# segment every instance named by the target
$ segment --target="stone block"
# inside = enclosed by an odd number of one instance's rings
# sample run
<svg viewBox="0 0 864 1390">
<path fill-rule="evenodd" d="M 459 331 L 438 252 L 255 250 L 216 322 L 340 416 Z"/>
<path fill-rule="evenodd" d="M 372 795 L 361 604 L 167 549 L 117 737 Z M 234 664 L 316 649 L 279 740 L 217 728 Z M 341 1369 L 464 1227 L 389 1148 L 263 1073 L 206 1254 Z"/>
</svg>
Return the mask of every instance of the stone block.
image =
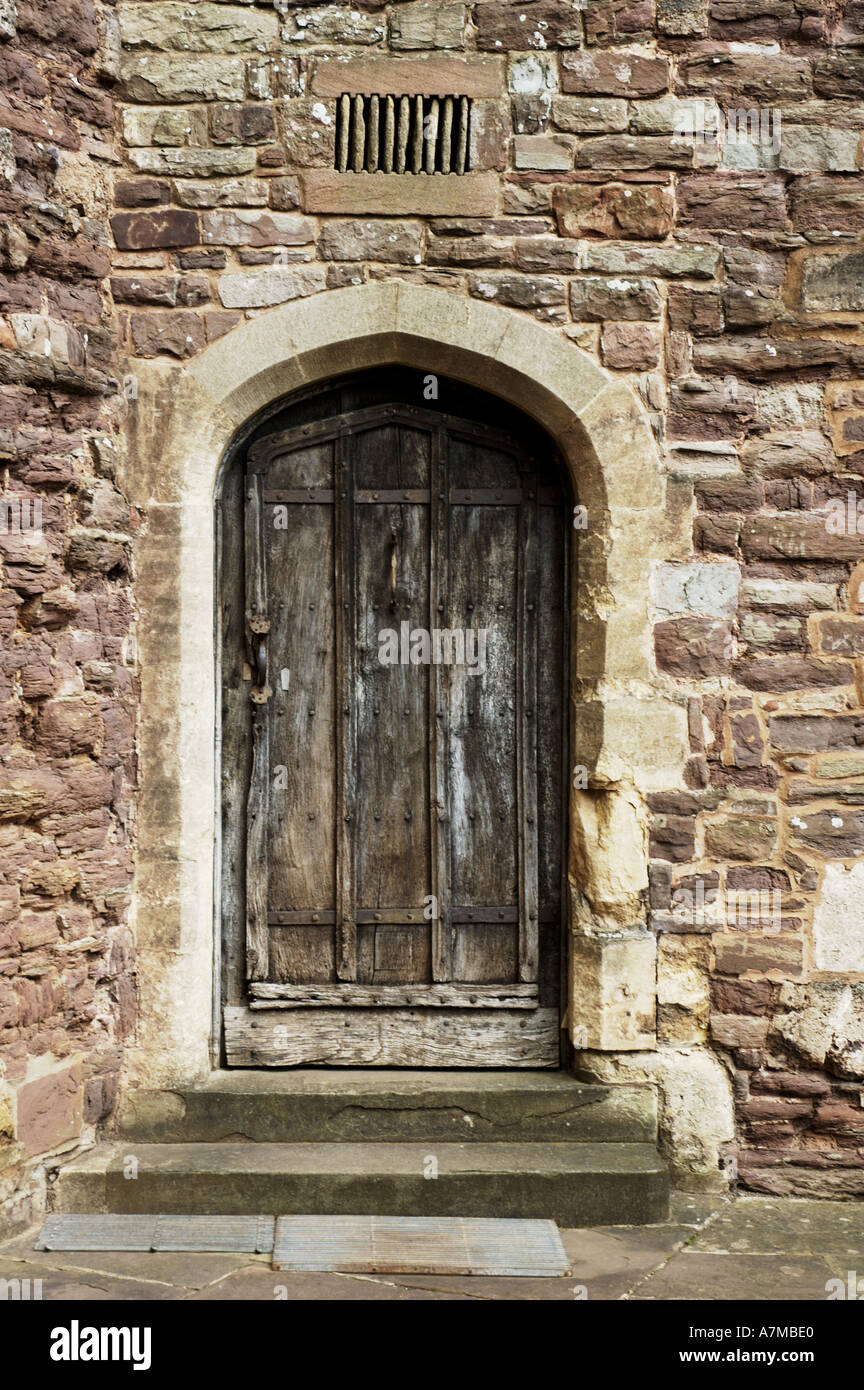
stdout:
<svg viewBox="0 0 864 1390">
<path fill-rule="evenodd" d="M 301 168 L 332 167 L 335 161 L 335 106 L 302 98 L 282 99 L 278 106 L 278 116 L 282 143 L 287 152 L 291 167 Z"/>
<path fill-rule="evenodd" d="M 15 1137 L 30 1157 L 47 1154 L 80 1137 L 83 1125 L 83 1095 L 82 1070 L 79 1063 L 60 1062 L 47 1066 L 45 1058 L 30 1060 L 27 1077 L 16 1089 L 16 1118 Z"/>
<path fill-rule="evenodd" d="M 553 191 L 553 206 L 561 234 L 574 237 L 595 234 L 607 237 L 643 239 L 663 239 L 673 229 L 675 214 L 672 189 L 659 186 L 645 185 L 630 186 L 611 182 L 606 184 L 582 183 L 568 184 Z"/>
<path fill-rule="evenodd" d="M 344 94 L 389 94 L 434 96 L 444 94 L 463 95 L 480 99 L 499 99 L 505 89 L 505 65 L 503 57 L 447 54 L 442 53 L 415 58 L 357 55 L 348 64 L 341 55 L 316 56 L 312 62 L 308 89 L 316 96 L 338 97 Z"/>
<path fill-rule="evenodd" d="M 199 149 L 186 147 L 162 149 L 134 149 L 130 151 L 130 161 L 135 168 L 144 173 L 194 178 L 237 176 L 251 172 L 256 167 L 257 155 L 255 149 Z"/>
<path fill-rule="evenodd" d="M 467 12 L 465 5 L 450 3 L 428 3 L 424 0 L 400 6 L 393 10 L 390 21 L 390 46 L 396 50 L 414 50 L 447 49 L 464 47 L 464 36 Z"/>
<path fill-rule="evenodd" d="M 627 134 L 612 134 L 586 138 L 580 141 L 575 160 L 576 169 L 602 170 L 617 173 L 624 171 L 677 170 L 691 169 L 694 164 L 694 145 L 692 141 L 675 136 L 638 136 Z"/>
<path fill-rule="evenodd" d="M 525 309 L 563 305 L 566 299 L 566 289 L 564 281 L 555 276 L 535 276 L 512 274 L 505 272 L 487 272 L 469 275 L 469 293 L 477 298 Z"/>
<path fill-rule="evenodd" d="M 582 29 L 579 9 L 569 5 L 562 5 L 555 0 L 529 0 L 523 4 L 515 5 L 494 0 L 485 0 L 473 9 L 478 48 L 519 52 L 537 49 L 579 47 L 582 41 Z"/>
<path fill-rule="evenodd" d="M 514 168 L 519 169 L 528 169 L 544 171 L 567 170 L 572 169 L 575 146 L 575 138 L 565 135 L 517 135 L 514 139 Z"/>
<path fill-rule="evenodd" d="M 578 322 L 598 322 L 606 320 L 645 320 L 658 319 L 662 311 L 662 302 L 654 281 L 641 278 L 611 277 L 607 278 L 587 276 L 570 281 L 570 308 L 573 319 Z"/>
<path fill-rule="evenodd" d="M 801 287 L 801 303 L 805 312 L 836 312 L 859 313 L 864 310 L 864 253 L 857 251 L 842 251 L 835 253 L 817 253 L 804 259 Z"/>
<path fill-rule="evenodd" d="M 323 266 L 310 265 L 299 268 L 273 267 L 255 272 L 226 274 L 220 277 L 218 284 L 219 297 L 225 308 L 260 308 L 278 304 L 319 292 L 326 287 L 326 274 Z"/>
<path fill-rule="evenodd" d="M 682 221 L 705 227 L 748 229 L 756 226 L 779 229 L 787 226 L 787 217 L 784 180 L 775 176 L 765 175 L 746 176 L 735 173 L 696 174 L 679 182 L 678 197 Z"/>
<path fill-rule="evenodd" d="M 471 173 L 456 177 L 446 175 L 352 174 L 321 169 L 304 171 L 300 174 L 301 202 L 304 211 L 317 213 L 428 216 L 462 215 L 467 216 L 493 216 L 497 210 L 498 178 L 491 172 Z"/>
<path fill-rule="evenodd" d="M 659 329 L 650 324 L 637 322 L 611 322 L 604 325 L 601 335 L 601 354 L 604 365 L 611 368 L 628 371 L 651 371 L 659 365 L 661 350 L 661 337 Z"/>
<path fill-rule="evenodd" d="M 508 58 L 507 89 L 513 96 L 541 96 L 557 90 L 558 84 L 557 63 L 553 54 L 535 53 L 520 53 Z"/>
<path fill-rule="evenodd" d="M 844 129 L 807 125 L 794 125 L 784 122 L 781 129 L 780 146 L 778 161 L 780 168 L 794 173 L 811 172 L 856 172 L 860 167 L 860 155 L 861 135 L 859 129 Z"/>
<path fill-rule="evenodd" d="M 195 212 L 173 208 L 168 208 L 160 211 L 117 213 L 111 220 L 111 227 L 118 248 L 129 249 L 194 246 L 200 241 L 198 216 Z"/>
<path fill-rule="evenodd" d="M 737 610 L 741 578 L 740 567 L 733 563 L 709 563 L 694 561 L 683 564 L 661 564 L 655 572 L 653 590 L 654 604 L 659 611 L 672 614 L 689 613 L 721 618 L 733 617 Z"/>
<path fill-rule="evenodd" d="M 166 355 L 182 358 L 192 356 L 205 345 L 204 325 L 199 315 L 189 311 L 160 313 L 133 314 L 131 318 L 132 337 L 136 354 L 143 357 Z"/>
<path fill-rule="evenodd" d="M 234 210 L 206 212 L 201 217 L 202 232 L 201 239 L 203 243 L 227 246 L 291 246 L 311 243 L 314 239 L 315 225 L 312 219 L 289 213 Z"/>
<path fill-rule="evenodd" d="M 138 49 L 190 53 L 209 52 L 223 54 L 274 47 L 278 39 L 279 23 L 277 14 L 269 9 L 201 0 L 193 5 L 172 0 L 152 0 L 147 5 L 120 3 L 117 10 L 123 47 L 126 51 Z"/>
<path fill-rule="evenodd" d="M 604 274 L 623 275 L 654 275 L 666 278 L 713 279 L 720 268 L 720 253 L 716 248 L 699 244 L 669 243 L 658 247 L 605 245 L 590 243 L 586 246 L 584 269 Z"/>
<path fill-rule="evenodd" d="M 245 146 L 271 142 L 277 139 L 275 116 L 271 106 L 258 103 L 226 104 L 213 105 L 209 112 L 210 133 L 214 143 Z"/>
<path fill-rule="evenodd" d="M 650 55 L 617 50 L 613 53 L 592 51 L 565 54 L 562 58 L 561 90 L 568 93 L 580 93 L 592 96 L 616 96 L 636 99 L 654 96 L 666 91 L 669 85 L 669 64 L 666 55 Z"/>
<path fill-rule="evenodd" d="M 656 971 L 656 939 L 646 931 L 633 931 L 593 936 L 577 932 L 570 939 L 570 1001 L 571 1034 L 575 1048 L 602 1052 L 642 1050 L 655 1047 Z"/>
<path fill-rule="evenodd" d="M 509 160 L 510 118 L 506 104 L 489 101 L 475 101 L 472 106 L 468 143 L 468 167 L 475 171 L 507 169 Z"/>
<path fill-rule="evenodd" d="M 804 943 L 800 937 L 781 933 L 762 936 L 756 933 L 717 933 L 713 937 L 717 972 L 727 975 L 743 975 L 752 972 L 778 979 L 792 979 L 800 977 L 804 970 Z"/>
<path fill-rule="evenodd" d="M 552 103 L 552 121 L 559 129 L 573 134 L 593 134 L 623 132 L 628 129 L 628 110 L 626 101 L 619 98 L 606 98 L 562 95 L 555 97 Z"/>
<path fill-rule="evenodd" d="M 282 42 L 297 46 L 305 43 L 319 45 L 334 44 L 355 46 L 375 46 L 384 42 L 387 32 L 386 17 L 362 11 L 356 8 L 328 6 L 321 5 L 314 8 L 292 8 L 285 11 L 281 32 Z"/>
<path fill-rule="evenodd" d="M 324 224 L 318 242 L 318 255 L 325 260 L 346 261 L 367 261 L 406 264 L 420 263 L 423 231 L 420 222 L 399 222 L 377 219 L 372 221 L 353 220 L 349 221 L 331 221 Z"/>
<path fill-rule="evenodd" d="M 122 63 L 120 93 L 130 101 L 159 102 L 239 101 L 245 96 L 245 65 L 242 57 L 209 57 L 177 59 L 176 55 L 154 53 L 143 56 L 136 54 L 125 56 Z"/>
<path fill-rule="evenodd" d="M 726 106 L 756 107 L 785 100 L 806 101 L 811 91 L 810 65 L 807 59 L 786 54 L 776 55 L 746 52 L 708 53 L 686 58 L 679 64 L 677 89 L 700 97 L 714 97 Z"/>
<path fill-rule="evenodd" d="M 825 869 L 820 899 L 815 906 L 813 920 L 814 964 L 816 970 L 858 974 L 864 973 L 864 863 L 858 863 L 845 867 L 841 864 L 828 863 Z"/>
<path fill-rule="evenodd" d="M 199 180 L 185 179 L 176 183 L 174 190 L 175 200 L 182 206 L 192 208 L 236 207 L 267 207 L 275 180 L 253 178 Z"/>
<path fill-rule="evenodd" d="M 205 144 L 207 139 L 206 118 L 200 111 L 185 107 L 133 107 L 125 107 L 122 113 L 123 140 L 127 146 L 180 146 Z"/>
</svg>

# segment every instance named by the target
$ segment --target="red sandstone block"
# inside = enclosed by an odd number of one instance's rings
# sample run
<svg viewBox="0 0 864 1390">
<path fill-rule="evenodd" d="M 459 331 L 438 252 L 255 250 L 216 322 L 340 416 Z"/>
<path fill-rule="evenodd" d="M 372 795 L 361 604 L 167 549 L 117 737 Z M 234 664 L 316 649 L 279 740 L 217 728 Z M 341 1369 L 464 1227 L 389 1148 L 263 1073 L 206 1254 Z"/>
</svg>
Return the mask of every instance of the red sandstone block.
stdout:
<svg viewBox="0 0 864 1390">
<path fill-rule="evenodd" d="M 62 1144 L 80 1136 L 83 1123 L 83 1094 L 81 1068 L 78 1064 L 67 1065 L 25 1082 L 17 1088 L 17 1102 L 16 1137 L 30 1157 L 48 1153 Z"/>
</svg>

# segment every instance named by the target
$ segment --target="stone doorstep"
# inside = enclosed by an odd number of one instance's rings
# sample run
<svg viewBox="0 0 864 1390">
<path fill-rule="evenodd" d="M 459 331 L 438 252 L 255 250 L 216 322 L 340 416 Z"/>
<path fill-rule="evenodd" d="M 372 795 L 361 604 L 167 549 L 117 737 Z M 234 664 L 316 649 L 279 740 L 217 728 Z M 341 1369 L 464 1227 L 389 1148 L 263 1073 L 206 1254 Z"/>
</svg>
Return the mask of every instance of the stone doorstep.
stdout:
<svg viewBox="0 0 864 1390">
<path fill-rule="evenodd" d="M 61 1170 L 55 1188 L 55 1211 L 62 1213 L 249 1215 L 291 1213 L 308 1215 L 501 1217 L 551 1220 L 564 1227 L 642 1223 L 666 1220 L 670 1200 L 667 1169 L 653 1145 L 617 1143 L 366 1143 L 294 1144 L 250 1143 L 136 1144 L 132 1156 L 127 1142 L 99 1145 Z M 129 1170 L 130 1157 L 134 1157 L 137 1177 Z"/>
<path fill-rule="evenodd" d="M 253 1142 L 420 1142 L 559 1141 L 657 1143 L 657 1093 L 651 1084 L 585 1084 L 566 1072 L 422 1071 L 379 1069 L 339 1069 L 332 1071 L 299 1068 L 285 1071 L 218 1070 L 202 1082 L 170 1089 L 126 1091 L 114 1133 L 128 1139 L 146 1142 L 214 1142 L 242 1137 Z"/>
</svg>

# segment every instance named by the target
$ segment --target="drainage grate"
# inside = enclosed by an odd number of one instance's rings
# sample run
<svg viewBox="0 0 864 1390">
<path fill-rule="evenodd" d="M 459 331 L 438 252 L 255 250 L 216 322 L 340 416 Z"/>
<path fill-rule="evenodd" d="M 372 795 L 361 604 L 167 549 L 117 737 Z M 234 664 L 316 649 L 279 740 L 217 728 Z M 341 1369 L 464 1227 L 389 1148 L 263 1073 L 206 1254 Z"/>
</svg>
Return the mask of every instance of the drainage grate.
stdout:
<svg viewBox="0 0 864 1390">
<path fill-rule="evenodd" d="M 337 109 L 336 152 L 335 168 L 342 172 L 373 172 L 463 174 L 468 166 L 469 131 L 471 115 L 471 99 L 464 96 L 425 97 L 421 96 L 352 96 L 345 94 L 340 99 Z"/>
</svg>

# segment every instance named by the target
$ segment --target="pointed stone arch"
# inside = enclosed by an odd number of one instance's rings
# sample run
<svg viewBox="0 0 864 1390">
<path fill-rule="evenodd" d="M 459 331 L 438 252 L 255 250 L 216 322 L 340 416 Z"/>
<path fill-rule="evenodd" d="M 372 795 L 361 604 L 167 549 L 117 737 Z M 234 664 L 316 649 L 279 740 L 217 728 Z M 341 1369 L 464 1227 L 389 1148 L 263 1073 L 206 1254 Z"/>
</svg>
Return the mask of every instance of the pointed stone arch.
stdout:
<svg viewBox="0 0 864 1390">
<path fill-rule="evenodd" d="M 559 332 L 512 311 L 435 288 L 391 280 L 327 292 L 284 305 L 244 322 L 185 365 L 143 360 L 131 363 L 129 448 L 122 464 L 122 485 L 146 518 L 137 550 L 142 707 L 136 910 L 141 1016 L 132 1073 L 140 1084 L 165 1085 L 201 1076 L 212 1064 L 217 1013 L 213 973 L 219 765 L 217 710 L 218 627 L 214 622 L 215 503 L 222 462 L 270 406 L 299 388 L 361 368 L 398 363 L 453 377 L 509 400 L 538 422 L 556 442 L 570 470 L 575 495 L 588 512 L 588 528 L 578 534 L 571 650 L 572 746 L 589 784 L 572 792 L 570 845 L 572 974 L 568 1018 L 576 1047 L 600 1051 L 641 1051 L 654 1046 L 654 939 L 646 927 L 647 850 L 643 794 L 678 783 L 689 750 L 685 701 L 656 672 L 651 654 L 650 579 L 653 562 L 687 543 L 671 534 L 659 456 L 646 413 L 633 393 Z"/>
</svg>

